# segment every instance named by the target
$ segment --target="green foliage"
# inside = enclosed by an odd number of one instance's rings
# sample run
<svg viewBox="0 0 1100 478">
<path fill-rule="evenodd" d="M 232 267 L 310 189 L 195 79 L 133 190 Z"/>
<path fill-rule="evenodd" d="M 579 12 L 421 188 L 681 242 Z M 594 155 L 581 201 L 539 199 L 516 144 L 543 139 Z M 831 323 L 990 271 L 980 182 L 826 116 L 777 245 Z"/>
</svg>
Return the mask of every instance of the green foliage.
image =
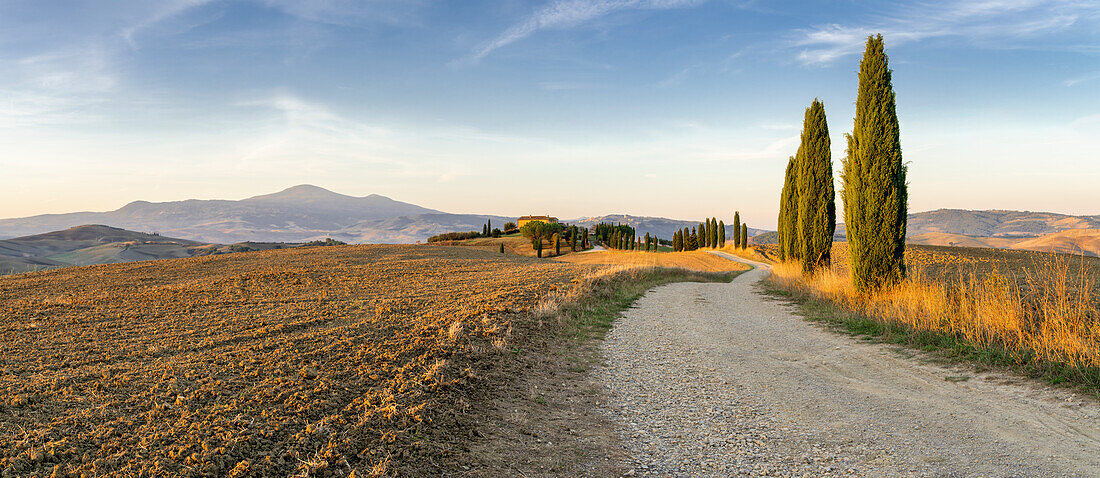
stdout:
<svg viewBox="0 0 1100 478">
<path fill-rule="evenodd" d="M 747 249 L 748 233 L 747 224 L 742 223 L 741 228 L 741 232 L 740 237 L 741 241 L 740 248 L 743 249 Z"/>
<path fill-rule="evenodd" d="M 482 237 L 482 235 L 476 231 L 471 231 L 467 232 L 452 232 L 435 235 L 428 238 L 427 242 L 455 241 L 464 240 Z"/>
<path fill-rule="evenodd" d="M 577 226 L 571 226 L 570 231 L 570 247 L 572 252 L 576 252 L 577 250 L 578 235 L 579 235 Z"/>
<path fill-rule="evenodd" d="M 559 232 L 553 235 L 553 240 L 555 251 L 555 255 L 561 255 L 561 233 Z"/>
<path fill-rule="evenodd" d="M 804 274 L 810 274 L 818 269 L 829 266 L 833 234 L 835 230 L 835 196 L 833 182 L 831 154 L 831 145 L 823 103 L 816 99 L 805 112 L 799 155 L 796 159 L 797 177 L 796 183 L 798 204 L 795 234 L 800 237 L 802 266 Z"/>
<path fill-rule="evenodd" d="M 693 227 L 690 234 L 688 242 L 688 250 L 697 250 L 699 247 L 699 238 L 697 229 Z"/>
<path fill-rule="evenodd" d="M 517 229 L 517 226 L 515 222 L 509 222 L 511 221 L 504 223 L 503 230 L 506 234 L 507 233 Z"/>
<path fill-rule="evenodd" d="M 503 243 L 504 242 L 500 243 L 500 253 L 503 254 L 505 253 L 505 248 Z"/>
<path fill-rule="evenodd" d="M 740 247 L 740 220 L 739 211 L 735 211 L 733 226 L 733 244 L 735 248 Z"/>
<path fill-rule="evenodd" d="M 708 242 L 710 247 L 714 248 L 719 246 L 719 235 L 718 220 L 713 217 L 710 220 L 709 235 Z"/>
<path fill-rule="evenodd" d="M 543 240 L 553 237 L 561 231 L 561 225 L 554 223 L 548 223 L 541 221 L 533 221 L 525 224 L 520 230 L 524 237 L 528 238 L 531 242 L 533 247 L 538 253 L 538 257 L 542 257 L 541 253 L 543 244 Z"/>
<path fill-rule="evenodd" d="M 494 228 L 491 233 L 491 237 L 495 238 L 499 238 L 502 234 L 501 230 L 497 228 Z"/>
<path fill-rule="evenodd" d="M 797 193 L 797 170 L 795 157 L 790 157 L 786 170 L 784 183 L 781 194 L 780 203 L 780 209 L 778 221 L 778 234 L 779 256 L 780 261 L 797 260 L 800 256 L 799 236 L 795 232 L 797 217 L 798 198 Z"/>
<path fill-rule="evenodd" d="M 892 77 L 881 34 L 869 37 L 859 71 L 859 86 L 853 132 L 847 136 L 848 147 L 841 174 L 843 186 L 844 214 L 850 257 L 852 279 L 857 289 L 866 290 L 897 283 L 904 279 L 906 272 L 904 255 L 908 201 L 906 177 L 907 169 L 902 160 L 895 94 L 892 87 Z"/>
<path fill-rule="evenodd" d="M 718 226 L 718 248 L 724 247 L 726 240 L 726 232 L 725 228 L 724 221 L 719 221 Z"/>
</svg>

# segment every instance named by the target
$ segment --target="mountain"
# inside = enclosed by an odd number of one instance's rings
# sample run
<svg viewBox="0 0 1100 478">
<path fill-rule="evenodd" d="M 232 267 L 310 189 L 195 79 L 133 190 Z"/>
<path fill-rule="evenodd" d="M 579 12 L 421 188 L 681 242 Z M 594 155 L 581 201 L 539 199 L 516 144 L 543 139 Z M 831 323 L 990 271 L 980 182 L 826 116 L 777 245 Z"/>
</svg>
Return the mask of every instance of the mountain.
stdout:
<svg viewBox="0 0 1100 478">
<path fill-rule="evenodd" d="M 135 201 L 115 211 L 41 215 L 25 218 L 0 220 L 0 238 L 37 234 L 87 224 L 104 224 L 123 229 L 148 231 L 210 243 L 233 243 L 245 241 L 284 242 L 299 242 L 325 238 L 336 231 L 355 227 L 366 221 L 382 221 L 396 217 L 444 213 L 377 195 L 356 197 L 339 194 L 312 185 L 300 185 L 272 194 L 257 196 L 242 200 L 191 200 L 155 203 L 144 201 Z M 409 242 L 382 234 L 374 235 L 378 242 Z"/>
<path fill-rule="evenodd" d="M 604 215 L 606 216 L 590 217 L 571 220 L 566 222 L 587 227 L 600 223 L 617 223 L 633 226 L 639 235 L 643 235 L 648 232 L 657 235 L 660 239 L 671 240 L 675 231 L 685 228 L 697 227 L 700 223 L 696 221 L 679 220 L 656 217 L 621 215 Z M 748 227 L 749 237 L 766 232 L 765 230 Z M 732 240 L 733 232 L 731 228 L 726 235 L 728 240 Z M 732 228 L 732 224 L 727 224 L 728 227 Z"/>
</svg>

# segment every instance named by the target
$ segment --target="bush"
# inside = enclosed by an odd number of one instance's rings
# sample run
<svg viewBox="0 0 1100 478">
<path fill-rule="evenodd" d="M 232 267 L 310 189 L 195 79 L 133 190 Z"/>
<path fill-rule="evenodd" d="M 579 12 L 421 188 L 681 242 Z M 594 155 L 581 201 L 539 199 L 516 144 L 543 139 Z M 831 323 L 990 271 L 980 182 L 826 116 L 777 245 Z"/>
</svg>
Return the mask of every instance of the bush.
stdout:
<svg viewBox="0 0 1100 478">
<path fill-rule="evenodd" d="M 305 243 L 300 246 L 301 247 L 328 246 L 346 245 L 346 242 L 341 241 L 330 238 L 326 238 L 325 240 L 317 240 Z"/>
<path fill-rule="evenodd" d="M 494 228 L 491 233 L 491 237 L 495 238 L 499 238 L 502 234 L 501 230 L 497 228 Z"/>
<path fill-rule="evenodd" d="M 429 237 L 427 242 L 431 243 L 433 242 L 452 241 L 472 239 L 482 237 L 480 233 L 476 231 L 471 231 L 467 232 L 453 232 L 445 233 Z"/>
</svg>

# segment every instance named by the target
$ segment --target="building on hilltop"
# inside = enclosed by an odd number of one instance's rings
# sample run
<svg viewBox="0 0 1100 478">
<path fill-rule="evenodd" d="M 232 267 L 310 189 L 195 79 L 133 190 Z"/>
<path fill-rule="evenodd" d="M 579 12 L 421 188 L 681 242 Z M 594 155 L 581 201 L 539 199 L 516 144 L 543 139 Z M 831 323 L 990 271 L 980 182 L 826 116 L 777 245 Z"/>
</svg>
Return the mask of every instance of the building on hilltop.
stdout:
<svg viewBox="0 0 1100 478">
<path fill-rule="evenodd" d="M 517 227 L 523 227 L 527 223 L 536 221 L 540 221 L 548 223 L 558 223 L 558 219 L 556 217 L 552 217 L 548 215 L 538 216 L 529 216 L 523 216 L 518 218 L 517 223 Z"/>
</svg>

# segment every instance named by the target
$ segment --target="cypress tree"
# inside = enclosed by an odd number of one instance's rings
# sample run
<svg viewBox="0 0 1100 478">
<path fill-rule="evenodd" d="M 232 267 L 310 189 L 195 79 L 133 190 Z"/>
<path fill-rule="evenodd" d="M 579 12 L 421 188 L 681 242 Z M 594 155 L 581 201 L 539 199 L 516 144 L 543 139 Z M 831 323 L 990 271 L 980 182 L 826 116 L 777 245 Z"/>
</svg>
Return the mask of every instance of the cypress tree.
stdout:
<svg viewBox="0 0 1100 478">
<path fill-rule="evenodd" d="M 503 242 L 500 245 L 500 253 L 503 254 L 504 254 L 505 250 Z"/>
<path fill-rule="evenodd" d="M 740 236 L 741 242 L 740 247 L 743 249 L 747 249 L 748 233 L 747 224 L 742 223 L 741 228 L 741 232 Z"/>
<path fill-rule="evenodd" d="M 571 252 L 576 252 L 576 248 L 578 239 L 578 229 L 576 226 L 572 226 L 570 230 L 570 242 Z"/>
<path fill-rule="evenodd" d="M 908 199 L 906 182 L 907 168 L 902 161 L 895 93 L 892 87 L 892 79 L 882 35 L 869 36 L 859 72 L 859 86 L 853 132 L 847 136 L 848 143 L 847 156 L 843 163 L 842 177 L 845 221 L 849 246 L 852 278 L 857 289 L 866 290 L 898 283 L 904 279 L 906 274 L 904 255 Z"/>
<path fill-rule="evenodd" d="M 740 248 L 740 220 L 739 211 L 735 211 L 733 226 L 733 242 L 734 248 Z"/>
<path fill-rule="evenodd" d="M 645 252 L 649 252 L 650 246 L 650 242 L 651 240 L 650 235 L 647 231 L 644 237 L 645 241 Z"/>
<path fill-rule="evenodd" d="M 542 258 L 542 251 L 543 247 L 542 240 L 541 238 L 536 241 L 535 246 L 536 253 L 538 258 Z"/>
<path fill-rule="evenodd" d="M 491 219 L 488 219 L 486 225 L 486 235 L 488 235 L 492 233 Z"/>
<path fill-rule="evenodd" d="M 797 176 L 796 182 L 798 199 L 796 233 L 801 239 L 800 243 L 803 273 L 810 274 L 818 269 L 829 265 L 833 234 L 835 230 L 835 198 L 833 182 L 830 141 L 823 103 L 816 99 L 805 112 L 804 124 L 801 136 L 800 155 L 796 160 Z"/>
<path fill-rule="evenodd" d="M 555 256 L 560 255 L 561 243 L 561 233 L 555 233 L 554 236 Z"/>
<path fill-rule="evenodd" d="M 697 250 L 699 246 L 699 236 L 696 228 L 693 227 L 690 234 L 689 245 L 689 250 Z"/>
<path fill-rule="evenodd" d="M 718 218 L 711 218 L 711 247 L 718 247 Z"/>
<path fill-rule="evenodd" d="M 720 248 L 724 247 L 726 239 L 726 235 L 724 221 L 719 221 L 718 226 L 718 247 Z"/>
<path fill-rule="evenodd" d="M 797 193 L 797 170 L 795 157 L 790 157 L 786 170 L 784 184 L 781 195 L 778 223 L 779 257 L 781 261 L 798 260 L 800 255 L 799 237 L 796 233 L 795 228 L 797 217 L 798 198 Z"/>
</svg>

